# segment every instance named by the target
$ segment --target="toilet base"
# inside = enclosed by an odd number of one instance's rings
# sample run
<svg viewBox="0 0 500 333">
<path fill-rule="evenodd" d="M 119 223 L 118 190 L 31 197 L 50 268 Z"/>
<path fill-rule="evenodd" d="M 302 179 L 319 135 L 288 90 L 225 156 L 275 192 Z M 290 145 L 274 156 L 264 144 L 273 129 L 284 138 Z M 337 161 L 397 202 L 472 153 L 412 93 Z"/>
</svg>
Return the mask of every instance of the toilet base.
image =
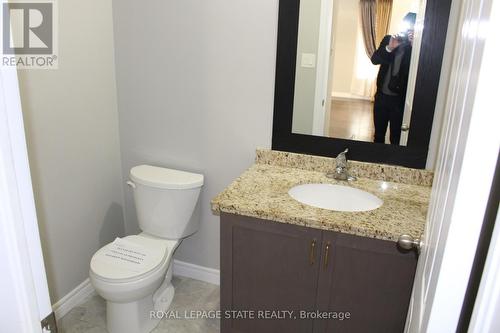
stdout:
<svg viewBox="0 0 500 333">
<path fill-rule="evenodd" d="M 134 302 L 124 303 L 106 302 L 106 311 L 107 331 L 110 333 L 149 333 L 159 324 L 161 316 L 155 315 L 154 312 L 159 311 L 167 311 L 173 300 L 175 292 L 175 287 L 171 284 L 172 274 L 172 263 L 170 265 L 165 278 L 161 285 L 154 293 Z"/>
<path fill-rule="evenodd" d="M 107 322 L 107 331 L 110 333 L 147 333 L 153 330 L 158 324 L 160 320 L 155 318 L 150 318 L 150 311 L 154 311 L 152 294 L 140 300 L 128 303 L 115 303 L 108 301 L 106 307 L 107 312 L 106 316 Z"/>
<path fill-rule="evenodd" d="M 153 297 L 154 305 L 154 310 L 157 311 L 167 311 L 169 308 L 173 300 L 175 292 L 175 287 L 174 289 L 173 285 L 170 284 L 165 286 L 162 285 L 154 295 Z"/>
</svg>

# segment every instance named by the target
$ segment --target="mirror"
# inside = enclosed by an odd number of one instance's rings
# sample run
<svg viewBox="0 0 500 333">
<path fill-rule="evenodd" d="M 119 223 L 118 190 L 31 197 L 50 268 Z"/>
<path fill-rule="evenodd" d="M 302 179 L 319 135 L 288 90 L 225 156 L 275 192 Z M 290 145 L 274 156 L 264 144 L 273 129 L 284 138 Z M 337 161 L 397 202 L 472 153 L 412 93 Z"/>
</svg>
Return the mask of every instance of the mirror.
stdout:
<svg viewBox="0 0 500 333">
<path fill-rule="evenodd" d="M 350 140 L 401 145 L 406 145 L 408 136 L 406 132 L 411 116 L 411 110 L 425 10 L 423 0 L 388 0 L 366 1 L 344 0 L 301 0 L 300 4 L 292 132 L 296 133 Z"/>
<path fill-rule="evenodd" d="M 417 168 L 425 168 L 428 154 L 449 19 L 451 0 L 284 0 L 279 3 L 278 33 L 272 147 L 276 150 L 333 157 L 348 147 L 350 160 L 391 164 Z M 391 145 L 391 123 L 385 119 L 386 133 L 379 136 L 376 144 L 373 108 L 377 102 L 391 106 L 397 105 L 399 119 L 393 121 L 393 141 Z M 405 73 L 404 78 L 380 75 L 379 88 L 399 94 L 397 99 L 389 93 L 389 99 L 377 100 L 375 77 L 385 67 L 385 73 L 389 72 L 390 65 L 377 66 L 377 58 L 372 62 L 372 56 L 383 44 L 378 58 L 397 59 L 397 70 L 391 68 L 390 73 Z M 383 42 L 389 44 L 392 34 L 399 44 L 392 41 L 388 52 Z M 306 25 L 313 27 L 310 34 L 304 33 Z M 411 37 L 410 32 L 414 32 L 411 48 L 407 43 Z M 399 53 L 398 49 L 405 43 L 405 52 Z M 376 22 L 364 26 L 361 21 Z M 383 9 L 376 10 L 382 6 L 389 6 L 390 10 Z M 408 18 L 411 26 L 415 22 L 412 31 L 408 27 Z M 377 33 L 376 26 L 384 28 Z"/>
</svg>

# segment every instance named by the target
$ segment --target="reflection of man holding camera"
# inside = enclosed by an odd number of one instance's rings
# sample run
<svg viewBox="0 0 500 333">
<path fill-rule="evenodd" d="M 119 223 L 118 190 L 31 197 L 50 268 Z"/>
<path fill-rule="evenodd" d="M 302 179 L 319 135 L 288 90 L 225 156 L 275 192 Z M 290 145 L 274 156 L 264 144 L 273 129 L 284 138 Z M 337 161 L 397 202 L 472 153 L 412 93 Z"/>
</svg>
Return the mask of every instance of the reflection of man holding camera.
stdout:
<svg viewBox="0 0 500 333">
<path fill-rule="evenodd" d="M 410 12 L 404 18 L 403 22 L 406 26 L 404 31 L 396 35 L 388 35 L 384 37 L 379 47 L 372 56 L 371 60 L 374 65 L 380 65 L 379 72 L 377 78 L 377 90 L 374 103 L 374 119 L 375 131 L 374 142 L 380 143 L 384 143 L 388 124 L 390 124 L 390 144 L 399 145 L 408 78 L 411 55 L 416 14 Z"/>
</svg>

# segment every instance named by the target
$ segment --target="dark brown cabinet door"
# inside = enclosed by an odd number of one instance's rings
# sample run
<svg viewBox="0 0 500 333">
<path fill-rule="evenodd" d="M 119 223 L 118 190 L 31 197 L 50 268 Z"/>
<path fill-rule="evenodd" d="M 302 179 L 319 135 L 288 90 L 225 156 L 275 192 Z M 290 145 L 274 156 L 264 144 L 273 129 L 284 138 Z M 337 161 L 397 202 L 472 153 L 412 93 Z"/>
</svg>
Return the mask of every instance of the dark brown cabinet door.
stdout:
<svg viewBox="0 0 500 333">
<path fill-rule="evenodd" d="M 261 311 L 315 311 L 316 301 L 322 231 L 314 229 L 261 220 L 254 218 L 221 213 L 221 310 L 225 311 L 250 310 L 256 316 L 252 319 L 222 319 L 221 333 L 281 333 L 309 333 L 313 331 L 313 321 L 293 319 L 269 319 L 273 312 L 265 313 Z"/>
<path fill-rule="evenodd" d="M 319 310 L 329 312 L 350 312 L 350 318 L 342 320 L 337 319 L 321 320 L 315 320 L 314 327 L 314 333 L 348 332 L 353 333 L 360 332 L 378 333 L 398 333 L 403 332 L 416 268 L 417 256 L 414 252 L 400 252 L 395 242 L 386 241 L 323 231 L 322 258 L 323 263 L 319 277 L 319 282 L 317 298 Z M 326 258 L 326 246 L 329 242 L 328 258 Z"/>
</svg>

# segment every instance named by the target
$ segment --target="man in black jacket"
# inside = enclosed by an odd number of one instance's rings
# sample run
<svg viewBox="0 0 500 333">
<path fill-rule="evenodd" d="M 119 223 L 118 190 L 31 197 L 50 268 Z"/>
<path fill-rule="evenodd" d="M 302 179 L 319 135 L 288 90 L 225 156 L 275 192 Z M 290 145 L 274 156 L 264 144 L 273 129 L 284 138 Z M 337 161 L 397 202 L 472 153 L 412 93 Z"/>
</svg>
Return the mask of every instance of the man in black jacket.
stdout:
<svg viewBox="0 0 500 333">
<path fill-rule="evenodd" d="M 374 103 L 374 121 L 375 131 L 374 142 L 379 143 L 384 143 L 388 124 L 390 124 L 390 144 L 399 145 L 404 108 L 408 79 L 412 48 L 414 26 L 416 17 L 416 13 L 408 13 L 403 20 L 407 25 L 407 30 L 394 36 L 388 35 L 384 37 L 379 47 L 374 53 L 371 58 L 372 63 L 380 66 L 377 78 L 377 90 Z"/>
</svg>

